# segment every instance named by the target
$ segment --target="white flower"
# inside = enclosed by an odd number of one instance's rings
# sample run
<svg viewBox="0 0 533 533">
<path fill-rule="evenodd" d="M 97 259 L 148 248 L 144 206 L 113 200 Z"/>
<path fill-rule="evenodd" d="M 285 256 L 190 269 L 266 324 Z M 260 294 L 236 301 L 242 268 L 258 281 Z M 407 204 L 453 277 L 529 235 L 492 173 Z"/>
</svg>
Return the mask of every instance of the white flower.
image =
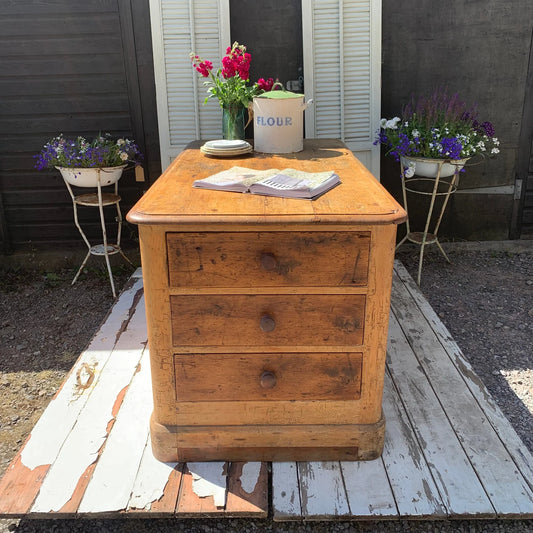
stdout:
<svg viewBox="0 0 533 533">
<path fill-rule="evenodd" d="M 416 129 L 412 131 L 413 138 L 419 138 L 420 136 L 420 132 Z"/>
<path fill-rule="evenodd" d="M 401 119 L 398 117 L 393 117 L 395 118 L 386 121 L 385 124 L 385 128 L 393 129 L 397 129 L 398 121 L 399 123 Z"/>
<path fill-rule="evenodd" d="M 123 152 L 120 155 L 121 160 L 126 161 L 128 158 L 128 154 Z"/>
<path fill-rule="evenodd" d="M 414 176 L 416 168 L 416 162 L 412 161 L 406 162 L 404 160 L 404 177 L 406 178 L 410 178 Z"/>
<path fill-rule="evenodd" d="M 382 118 L 380 121 L 380 126 L 383 128 L 387 127 L 386 126 L 387 120 L 386 118 Z"/>
<path fill-rule="evenodd" d="M 497 148 L 492 148 L 491 153 L 492 154 L 497 154 L 501 151 Z"/>
<path fill-rule="evenodd" d="M 116 144 L 119 146 L 121 146 L 125 144 L 125 140 L 122 138 L 121 138 L 117 140 Z"/>
</svg>

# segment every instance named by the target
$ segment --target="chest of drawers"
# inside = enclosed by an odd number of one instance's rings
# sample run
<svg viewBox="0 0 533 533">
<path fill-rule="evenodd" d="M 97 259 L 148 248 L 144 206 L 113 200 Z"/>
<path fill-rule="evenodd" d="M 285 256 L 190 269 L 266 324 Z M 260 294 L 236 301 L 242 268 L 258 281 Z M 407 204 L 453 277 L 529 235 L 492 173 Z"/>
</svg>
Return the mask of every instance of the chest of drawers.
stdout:
<svg viewBox="0 0 533 533">
<path fill-rule="evenodd" d="M 220 160 L 204 157 L 195 142 L 185 150 L 128 214 L 129 221 L 138 224 L 145 292 L 154 402 L 151 424 L 152 447 L 157 458 L 165 461 L 246 460 L 364 460 L 378 457 L 383 447 L 384 423 L 381 408 L 396 224 L 404 220 L 405 212 L 340 142 L 330 140 L 307 140 L 303 152 L 278 156 L 259 154 L 240 160 Z M 235 165 L 258 169 L 290 167 L 308 171 L 335 170 L 343 183 L 315 201 L 298 200 L 194 189 L 191 182 Z"/>
</svg>

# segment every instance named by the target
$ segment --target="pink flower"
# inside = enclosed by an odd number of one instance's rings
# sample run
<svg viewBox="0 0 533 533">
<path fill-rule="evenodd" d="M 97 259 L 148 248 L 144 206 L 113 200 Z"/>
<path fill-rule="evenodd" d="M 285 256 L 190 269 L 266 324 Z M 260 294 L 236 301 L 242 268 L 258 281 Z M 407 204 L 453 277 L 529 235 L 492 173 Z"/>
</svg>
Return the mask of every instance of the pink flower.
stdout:
<svg viewBox="0 0 533 533">
<path fill-rule="evenodd" d="M 197 71 L 204 77 L 208 77 L 213 67 L 212 63 L 209 61 L 201 61 L 198 55 L 192 55 L 191 53 L 191 58 L 194 66 Z"/>
<path fill-rule="evenodd" d="M 257 84 L 261 90 L 267 92 L 271 91 L 273 86 L 274 82 L 273 78 L 269 78 L 268 80 L 263 79 L 265 78 L 260 78 L 257 82 Z"/>
<path fill-rule="evenodd" d="M 244 80 L 248 80 L 249 76 L 249 72 L 251 60 L 251 55 L 248 53 L 244 53 L 238 60 L 238 64 L 237 68 L 239 76 Z"/>
<path fill-rule="evenodd" d="M 223 64 L 222 72 L 222 76 L 226 79 L 233 77 L 236 75 L 237 66 L 235 60 L 231 58 L 231 57 L 227 55 L 222 58 L 222 66 Z"/>
</svg>

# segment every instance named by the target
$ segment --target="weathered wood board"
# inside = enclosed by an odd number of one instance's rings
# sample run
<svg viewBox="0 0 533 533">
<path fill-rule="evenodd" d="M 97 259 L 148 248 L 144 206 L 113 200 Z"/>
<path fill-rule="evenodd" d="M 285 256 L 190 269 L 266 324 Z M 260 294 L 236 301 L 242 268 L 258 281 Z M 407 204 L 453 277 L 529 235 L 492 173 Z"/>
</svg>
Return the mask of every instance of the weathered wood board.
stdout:
<svg viewBox="0 0 533 533">
<path fill-rule="evenodd" d="M 41 417 L 27 441 L 10 466 L 0 483 L 0 516 L 25 516 L 41 518 L 137 515 L 163 516 L 192 516 L 216 514 L 226 516 L 266 516 L 268 507 L 268 475 L 266 463 L 205 463 L 189 464 L 163 463 L 153 458 L 149 434 L 149 419 L 153 404 L 141 274 L 139 270 L 125 291 L 121 294 L 108 318 L 75 365 L 59 391 Z"/>
<path fill-rule="evenodd" d="M 383 456 L 373 461 L 272 462 L 272 484 L 269 488 L 268 462 L 163 463 L 155 459 L 151 449 L 148 420 L 152 407 L 149 359 L 140 272 L 136 273 L 93 340 L 81 356 L 0 482 L 0 517 L 26 516 L 35 518 L 145 516 L 155 517 L 234 516 L 267 517 L 270 489 L 274 520 L 371 520 L 409 518 L 533 518 L 533 458 L 474 372 L 449 334 L 402 265 L 395 266 L 383 406 L 386 422 Z"/>
<path fill-rule="evenodd" d="M 396 262 L 393 285 L 383 406 L 386 422 L 385 445 L 381 459 L 367 463 L 285 463 L 273 464 L 272 498 L 274 520 L 372 519 L 383 518 L 487 518 L 491 517 L 528 518 L 533 517 L 533 458 L 464 357 L 461 351 L 403 266 Z M 316 494 L 319 486 L 324 487 L 321 497 Z"/>
</svg>

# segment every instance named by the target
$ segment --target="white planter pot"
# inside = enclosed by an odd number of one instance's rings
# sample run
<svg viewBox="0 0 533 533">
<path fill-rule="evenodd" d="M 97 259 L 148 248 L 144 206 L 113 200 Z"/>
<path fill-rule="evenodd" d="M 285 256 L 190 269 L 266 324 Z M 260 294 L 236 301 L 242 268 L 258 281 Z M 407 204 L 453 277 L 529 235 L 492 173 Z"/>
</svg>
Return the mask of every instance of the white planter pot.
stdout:
<svg viewBox="0 0 533 533">
<path fill-rule="evenodd" d="M 119 180 L 126 165 L 120 165 L 122 166 L 95 168 L 75 168 L 55 167 L 60 171 L 62 176 L 66 182 L 72 185 L 80 187 L 97 187 L 99 180 L 101 186 L 105 186 L 114 184 Z"/>
<path fill-rule="evenodd" d="M 401 163 L 403 168 L 408 170 L 406 172 L 406 177 L 410 177 L 414 174 L 420 176 L 434 178 L 438 176 L 439 166 L 442 160 L 440 159 L 417 158 L 413 157 L 401 156 Z M 448 177 L 461 170 L 469 159 L 463 159 L 461 160 L 452 160 L 442 163 L 440 174 L 440 177 Z"/>
</svg>

